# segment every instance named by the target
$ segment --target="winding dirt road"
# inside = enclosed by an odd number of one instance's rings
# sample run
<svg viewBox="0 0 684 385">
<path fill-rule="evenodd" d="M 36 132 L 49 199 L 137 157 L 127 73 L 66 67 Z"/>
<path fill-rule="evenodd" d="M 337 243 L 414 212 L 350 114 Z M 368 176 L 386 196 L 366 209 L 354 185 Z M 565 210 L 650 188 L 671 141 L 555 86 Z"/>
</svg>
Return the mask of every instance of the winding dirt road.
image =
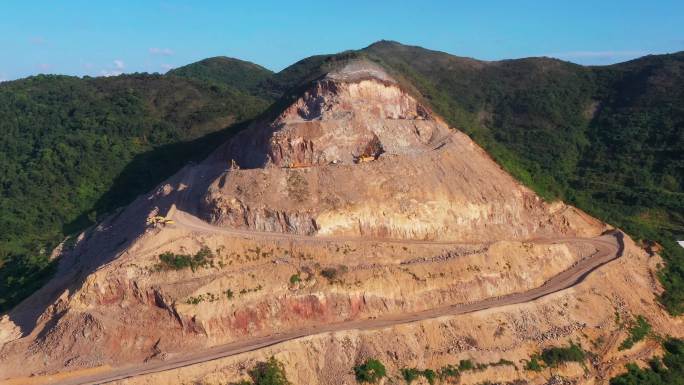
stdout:
<svg viewBox="0 0 684 385">
<path fill-rule="evenodd" d="M 44 382 L 31 382 L 36 384 L 77 385 L 101 384 L 123 379 L 179 368 L 255 350 L 300 338 L 317 334 L 351 330 L 373 330 L 446 316 L 458 315 L 533 301 L 544 296 L 569 288 L 581 282 L 589 274 L 601 266 L 621 256 L 623 251 L 622 233 L 617 232 L 600 237 L 588 239 L 576 238 L 538 241 L 544 243 L 583 243 L 593 245 L 597 251 L 593 254 L 579 261 L 569 269 L 552 278 L 541 286 L 525 292 L 490 298 L 473 303 L 450 305 L 412 313 L 388 315 L 380 318 L 352 320 L 323 325 L 312 326 L 290 331 L 222 345 L 166 360 L 120 367 L 92 374 L 76 375 L 50 379 L 47 375 Z M 331 238 L 313 237 L 274 233 L 259 233 L 215 227 L 189 214 L 173 209 L 168 213 L 176 220 L 177 225 L 186 227 L 194 231 L 228 233 L 232 235 L 282 238 L 291 240 L 320 242 L 345 241 L 346 238 L 335 237 Z M 378 240 L 368 239 L 369 242 L 429 243 L 434 244 L 439 242 L 412 240 Z M 350 238 L 349 241 L 359 242 L 359 238 Z M 445 244 L 453 244 L 453 242 L 441 242 Z"/>
</svg>

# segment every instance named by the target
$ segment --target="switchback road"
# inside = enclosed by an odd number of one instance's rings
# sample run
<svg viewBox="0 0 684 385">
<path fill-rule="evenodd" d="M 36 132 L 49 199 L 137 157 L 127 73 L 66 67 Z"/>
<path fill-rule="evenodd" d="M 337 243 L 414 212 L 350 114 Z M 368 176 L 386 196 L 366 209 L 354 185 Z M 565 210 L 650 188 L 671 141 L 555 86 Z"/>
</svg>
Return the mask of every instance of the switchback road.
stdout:
<svg viewBox="0 0 684 385">
<path fill-rule="evenodd" d="M 446 316 L 458 315 L 523 303 L 530 302 L 545 296 L 574 286 L 583 281 L 586 276 L 601 266 L 621 256 L 623 251 L 622 233 L 615 233 L 592 239 L 574 238 L 541 241 L 545 243 L 561 242 L 566 243 L 581 243 L 593 245 L 597 249 L 594 254 L 579 261 L 569 269 L 553 277 L 541 286 L 524 292 L 514 293 L 499 297 L 494 297 L 471 303 L 450 305 L 412 313 L 394 314 L 372 319 L 351 320 L 323 325 L 311 326 L 276 334 L 248 339 L 214 347 L 165 360 L 120 367 L 101 372 L 51 380 L 46 376 L 46 381 L 42 382 L 34 377 L 31 384 L 78 385 L 101 384 L 133 377 L 180 368 L 255 350 L 304 337 L 325 333 L 353 330 L 374 330 Z M 185 226 L 195 231 L 228 232 L 233 235 L 256 236 L 255 232 L 223 229 L 201 221 L 188 214 L 178 212 L 172 214 L 179 226 Z M 302 237 L 310 240 L 325 241 L 316 237 L 296 236 L 289 234 L 272 234 L 268 236 L 283 237 L 289 239 Z M 414 241 L 399 240 L 395 242 L 430 243 L 430 241 Z M 0 381 L 0 384 L 18 383 Z M 334 238 L 326 240 L 346 240 Z M 378 243 L 386 240 L 373 240 Z"/>
</svg>

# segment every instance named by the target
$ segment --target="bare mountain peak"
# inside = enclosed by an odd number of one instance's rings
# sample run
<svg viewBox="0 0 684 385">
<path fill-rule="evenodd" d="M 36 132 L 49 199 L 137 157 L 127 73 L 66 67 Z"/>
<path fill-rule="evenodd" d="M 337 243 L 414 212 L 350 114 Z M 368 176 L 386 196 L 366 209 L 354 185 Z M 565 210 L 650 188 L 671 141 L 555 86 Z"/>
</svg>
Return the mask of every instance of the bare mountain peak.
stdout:
<svg viewBox="0 0 684 385">
<path fill-rule="evenodd" d="M 310 167 L 338 164 L 350 165 L 370 159 L 375 160 L 382 157 L 414 154 L 429 150 L 450 133 L 447 125 L 433 115 L 430 110 L 404 89 L 379 65 L 367 60 L 356 59 L 342 63 L 314 81 L 285 103 L 276 116 L 268 115 L 258 120 L 219 150 L 213 158 L 222 162 L 235 160 L 244 168 L 285 167 Z"/>
<path fill-rule="evenodd" d="M 337 81 L 353 82 L 371 78 L 383 81 L 384 82 L 396 83 L 396 81 L 380 66 L 366 59 L 355 59 L 357 60 L 352 60 L 339 68 L 331 71 L 326 74 L 325 79 Z"/>
</svg>

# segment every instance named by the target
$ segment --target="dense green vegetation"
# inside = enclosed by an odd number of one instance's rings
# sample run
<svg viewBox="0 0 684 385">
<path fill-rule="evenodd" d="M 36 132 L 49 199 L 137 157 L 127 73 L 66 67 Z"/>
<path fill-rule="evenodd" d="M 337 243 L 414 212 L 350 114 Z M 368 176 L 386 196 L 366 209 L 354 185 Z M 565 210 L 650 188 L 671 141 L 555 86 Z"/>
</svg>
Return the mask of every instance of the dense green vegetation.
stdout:
<svg viewBox="0 0 684 385">
<path fill-rule="evenodd" d="M 626 366 L 627 372 L 615 377 L 610 380 L 610 385 L 680 385 L 684 384 L 684 340 L 670 339 L 663 343 L 665 354 L 662 360 L 656 357 L 649 362 L 649 367 L 642 369 L 635 364 L 631 363 Z"/>
<path fill-rule="evenodd" d="M 223 84 L 210 84 L 172 76 L 134 74 L 111 78 L 79 78 L 63 76 L 39 76 L 0 84 L 0 240 L 0 312 L 5 311 L 43 284 L 54 268 L 48 259 L 51 249 L 66 236 L 81 230 L 115 208 L 127 204 L 137 195 L 150 189 L 190 160 L 200 160 L 239 127 L 227 128 L 235 123 L 253 117 L 271 102 Z"/>
<path fill-rule="evenodd" d="M 354 367 L 354 371 L 356 379 L 359 383 L 376 383 L 386 376 L 386 369 L 384 365 L 377 359 L 369 358 L 362 364 L 358 365 Z"/>
<path fill-rule="evenodd" d="M 229 86 L 252 94 L 256 94 L 265 90 L 261 84 L 271 78 L 273 74 L 272 71 L 253 63 L 227 57 L 213 57 L 168 71 L 167 75 L 194 79 L 211 84 L 219 84 Z"/>
</svg>

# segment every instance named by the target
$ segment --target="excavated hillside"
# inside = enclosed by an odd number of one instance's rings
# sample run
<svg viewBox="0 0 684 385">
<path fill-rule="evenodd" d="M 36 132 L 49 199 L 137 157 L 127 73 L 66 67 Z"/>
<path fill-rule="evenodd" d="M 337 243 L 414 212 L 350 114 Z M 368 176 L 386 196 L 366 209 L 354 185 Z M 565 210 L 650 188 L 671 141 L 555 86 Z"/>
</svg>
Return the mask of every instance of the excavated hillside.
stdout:
<svg viewBox="0 0 684 385">
<path fill-rule="evenodd" d="M 548 372 L 521 372 L 523 361 L 543 347 L 578 339 L 588 346 L 601 339 L 595 359 L 585 371 L 572 366 L 562 369 L 564 375 L 588 384 L 618 370 L 623 360 L 648 357 L 656 345 L 647 342 L 619 354 L 617 347 L 627 331 L 615 323 L 615 313 L 626 319 L 645 314 L 657 332 L 678 335 L 676 324 L 657 304 L 656 256 L 649 256 L 609 226 L 561 202 L 546 203 L 503 171 L 490 157 L 464 134 L 448 126 L 381 69 L 366 61 L 352 61 L 301 87 L 304 91 L 290 104 L 257 120 L 201 163 L 188 165 L 157 188 L 55 252 L 62 258 L 55 279 L 0 320 L 0 378 L 12 383 L 43 383 L 110 373 L 132 378 L 121 382 L 179 384 L 198 381 L 214 384 L 238 381 L 258 358 L 275 353 L 298 385 L 354 383 L 351 367 L 369 356 L 382 358 L 396 374 L 403 367 L 432 367 L 461 359 L 516 360 L 516 371 L 499 369 L 459 379 L 463 384 L 503 378 L 542 384 Z M 164 371 L 143 377 L 141 371 L 152 366 Z"/>
<path fill-rule="evenodd" d="M 200 213 L 205 220 L 223 226 L 256 230 L 312 235 L 339 235 L 482 242 L 503 239 L 523 239 L 556 235 L 596 235 L 599 224 L 567 206 L 549 206 L 507 174 L 464 134 L 452 129 L 405 91 L 381 69 L 368 62 L 353 62 L 314 82 L 303 95 L 272 120 L 259 121 L 217 152 L 210 161 L 237 162 L 241 170 L 227 170 L 211 184 L 201 201 Z"/>
</svg>

